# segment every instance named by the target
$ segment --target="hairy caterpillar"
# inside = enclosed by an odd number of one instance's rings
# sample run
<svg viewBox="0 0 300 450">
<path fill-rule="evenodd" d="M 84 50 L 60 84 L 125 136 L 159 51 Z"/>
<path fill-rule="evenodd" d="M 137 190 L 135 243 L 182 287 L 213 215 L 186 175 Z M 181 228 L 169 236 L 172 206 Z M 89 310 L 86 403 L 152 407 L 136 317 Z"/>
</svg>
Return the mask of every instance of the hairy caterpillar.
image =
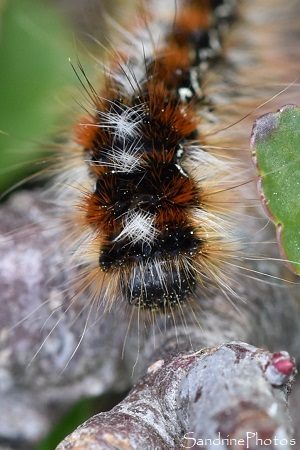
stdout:
<svg viewBox="0 0 300 450">
<path fill-rule="evenodd" d="M 128 364 L 131 372 L 138 350 L 144 346 L 140 336 L 149 323 L 164 331 L 175 324 L 181 337 L 182 327 L 191 343 L 189 322 L 205 327 L 205 309 L 216 291 L 222 297 L 243 299 L 259 277 L 265 283 L 283 275 L 269 271 L 269 260 L 278 256 L 269 249 L 275 247 L 275 240 L 265 239 L 266 220 L 257 215 L 257 199 L 250 185 L 254 177 L 248 150 L 251 125 L 246 116 L 256 107 L 282 90 L 294 79 L 293 66 L 289 65 L 289 75 L 281 74 L 287 66 L 282 55 L 278 68 L 277 54 L 286 55 L 267 26 L 274 2 L 266 2 L 263 16 L 260 12 L 260 2 L 238 2 L 242 9 L 240 20 L 231 28 L 241 27 L 235 36 L 230 29 L 231 16 L 237 13 L 235 2 L 193 1 L 152 2 L 142 4 L 136 22 L 127 30 L 113 26 L 120 36 L 102 68 L 104 81 L 100 90 L 89 82 L 82 67 L 75 68 L 86 89 L 85 111 L 75 126 L 68 143 L 60 146 L 52 171 L 56 173 L 51 191 L 49 212 L 45 216 L 47 241 L 46 246 L 38 231 L 33 239 L 34 230 L 26 230 L 16 264 L 9 260 L 6 241 L 2 259 L 10 262 L 2 273 L 13 271 L 18 284 L 19 276 L 14 268 L 23 265 L 22 257 L 28 252 L 24 277 L 34 286 L 29 296 L 21 282 L 20 304 L 23 310 L 19 313 L 15 299 L 3 282 L 1 314 L 21 338 L 12 344 L 11 330 L 2 329 L 0 339 L 4 349 L 4 367 L 12 367 L 17 387 L 30 387 L 28 395 L 36 394 L 30 379 L 36 380 L 36 386 L 59 387 L 55 393 L 51 392 L 51 401 L 59 403 L 68 388 L 61 383 L 61 371 L 70 385 L 67 399 L 103 392 L 103 385 L 111 387 L 116 380 L 119 366 L 104 376 L 99 361 L 120 350 L 120 342 L 134 354 Z M 35 288 L 35 283 L 43 283 L 30 278 L 37 258 L 35 249 L 27 251 L 31 237 L 36 246 L 43 246 L 44 253 L 41 267 L 49 284 L 59 279 L 51 295 Z M 35 220 L 37 207 L 34 196 L 31 204 L 24 204 L 21 214 Z M 276 65 L 276 78 L 285 80 L 285 84 L 272 86 L 271 70 Z M 115 320 L 106 324 L 103 314 L 110 311 Z M 254 10 L 256 21 L 251 34 L 251 16 Z M 134 341 L 127 337 L 129 329 L 134 331 Z M 39 388 L 38 404 L 45 400 Z M 5 349 L 14 347 L 12 357 Z M 34 362 L 24 370 L 34 354 Z M 81 386 L 73 389 L 74 379 Z M 195 31 L 200 22 L 204 30 Z M 56 227 L 62 229 L 58 239 Z M 136 336 L 135 319 L 139 327 Z M 88 361 L 82 355 L 92 355 Z"/>
<path fill-rule="evenodd" d="M 208 103 L 201 88 L 203 74 L 220 52 L 220 39 L 224 29 L 234 12 L 234 2 L 188 2 L 184 11 L 180 11 L 181 5 L 177 5 L 178 12 L 176 17 L 173 3 L 153 4 L 148 21 L 148 32 L 144 38 L 140 29 L 131 38 L 131 48 L 124 48 L 124 56 L 118 56 L 115 69 L 107 68 L 105 93 L 91 92 L 92 102 L 90 115 L 79 124 L 75 131 L 75 139 L 88 164 L 86 177 L 77 181 L 83 192 L 76 212 L 75 223 L 80 223 L 79 242 L 83 240 L 83 261 L 87 254 L 94 259 L 88 278 L 98 285 L 94 292 L 108 308 L 120 298 L 145 310 L 168 312 L 194 294 L 195 286 L 204 283 L 206 278 L 218 280 L 217 268 L 226 257 L 228 242 L 233 241 L 226 233 L 222 211 L 218 214 L 218 192 L 223 191 L 228 169 L 225 164 L 200 147 L 198 125 L 195 115 L 197 105 Z M 168 13 L 169 20 L 161 26 L 157 15 L 163 15 Z M 80 255 L 82 244 L 75 244 L 76 251 Z M 160 33 L 155 32 L 159 25 Z"/>
<path fill-rule="evenodd" d="M 108 65 L 104 67 L 104 91 L 97 92 L 88 82 L 86 87 L 90 98 L 88 113 L 75 128 L 69 150 L 75 174 L 67 168 L 67 184 L 75 184 L 75 190 L 64 189 L 63 193 L 73 205 L 68 218 L 72 235 L 72 251 L 84 267 L 89 259 L 88 273 L 83 269 L 82 284 L 91 288 L 93 303 L 102 302 L 106 311 L 119 302 L 129 304 L 134 316 L 137 306 L 140 315 L 152 318 L 158 312 L 184 317 L 184 309 L 192 309 L 211 286 L 218 286 L 225 295 L 236 295 L 230 277 L 235 260 L 241 257 L 242 239 L 234 204 L 241 195 L 238 186 L 247 182 L 241 165 L 229 155 L 228 150 L 220 148 L 215 150 L 206 142 L 206 135 L 210 135 L 209 127 L 217 112 L 213 97 L 206 93 L 206 83 L 210 72 L 222 56 L 222 40 L 238 8 L 235 1 L 217 1 L 197 0 L 184 2 L 146 3 L 142 22 L 130 33 L 125 34 L 125 39 L 117 53 L 113 52 Z M 82 158 L 87 164 L 78 177 L 78 166 L 82 167 Z"/>
<path fill-rule="evenodd" d="M 76 269 L 77 278 L 71 288 L 71 307 L 83 293 L 87 296 L 86 304 L 96 308 L 100 316 L 117 305 L 129 310 L 130 324 L 134 317 L 154 320 L 162 314 L 176 322 L 185 323 L 187 314 L 198 319 L 194 311 L 201 307 L 201 302 L 215 286 L 226 297 L 241 297 L 237 290 L 241 271 L 256 276 L 252 269 L 247 267 L 247 254 L 243 251 L 253 230 L 245 230 L 244 206 L 247 202 L 247 184 L 251 179 L 237 155 L 241 154 L 237 130 L 236 149 L 221 132 L 241 118 L 258 100 L 247 99 L 245 106 L 229 104 L 235 88 L 231 78 L 234 67 L 227 67 L 223 57 L 222 43 L 237 7 L 236 1 L 179 1 L 143 3 L 140 18 L 130 33 L 121 29 L 122 38 L 117 51 L 110 51 L 109 63 L 102 67 L 104 75 L 103 90 L 97 90 L 89 82 L 82 67 L 75 69 L 82 80 L 87 95 L 86 114 L 75 127 L 54 168 L 60 172 L 55 181 L 55 202 L 58 206 L 57 214 L 66 233 L 61 242 L 68 264 Z M 241 108 L 238 116 L 232 111 Z"/>
</svg>

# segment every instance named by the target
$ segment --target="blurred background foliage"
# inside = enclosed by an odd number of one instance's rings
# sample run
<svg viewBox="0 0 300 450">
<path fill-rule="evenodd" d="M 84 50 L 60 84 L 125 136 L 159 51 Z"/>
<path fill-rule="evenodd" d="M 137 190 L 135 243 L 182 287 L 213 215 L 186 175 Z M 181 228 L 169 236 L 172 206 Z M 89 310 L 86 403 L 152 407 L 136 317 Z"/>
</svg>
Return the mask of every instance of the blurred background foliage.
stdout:
<svg viewBox="0 0 300 450">
<path fill-rule="evenodd" d="M 62 114 L 62 100 L 70 86 L 75 85 L 75 78 L 67 58 L 74 56 L 74 49 L 72 45 L 72 30 L 57 9 L 44 0 L 1 0 L 0 57 L 1 64 L 0 75 L 0 191 L 2 192 L 23 178 L 27 174 L 36 170 L 35 161 L 45 156 L 42 143 L 46 142 L 54 131 L 54 127 L 64 121 Z"/>
</svg>

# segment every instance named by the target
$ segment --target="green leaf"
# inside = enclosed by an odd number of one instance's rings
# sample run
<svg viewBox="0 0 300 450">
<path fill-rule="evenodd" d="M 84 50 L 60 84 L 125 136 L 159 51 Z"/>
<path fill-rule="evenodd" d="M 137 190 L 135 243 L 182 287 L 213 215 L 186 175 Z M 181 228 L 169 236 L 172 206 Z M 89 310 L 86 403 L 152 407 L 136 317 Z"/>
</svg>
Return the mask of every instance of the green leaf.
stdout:
<svg viewBox="0 0 300 450">
<path fill-rule="evenodd" d="M 275 113 L 269 113 L 257 119 L 253 127 L 251 142 L 253 159 L 258 171 L 258 188 L 265 211 L 276 226 L 278 243 L 282 257 L 293 272 L 300 274 L 300 107 L 288 104 Z"/>
</svg>

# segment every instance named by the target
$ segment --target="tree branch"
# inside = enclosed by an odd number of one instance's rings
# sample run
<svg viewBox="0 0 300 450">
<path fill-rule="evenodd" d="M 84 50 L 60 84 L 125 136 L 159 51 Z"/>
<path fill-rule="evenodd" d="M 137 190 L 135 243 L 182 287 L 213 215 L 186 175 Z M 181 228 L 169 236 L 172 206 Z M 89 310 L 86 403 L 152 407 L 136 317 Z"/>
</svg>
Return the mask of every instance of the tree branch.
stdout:
<svg viewBox="0 0 300 450">
<path fill-rule="evenodd" d="M 121 449 L 149 449 L 209 448 L 210 443 L 219 444 L 221 448 L 233 448 L 234 442 L 239 442 L 242 448 L 256 448 L 257 439 L 270 440 L 274 443 L 268 448 L 276 449 L 278 441 L 290 443 L 291 425 L 286 412 L 286 394 L 293 379 L 294 362 L 285 354 L 279 355 L 286 366 L 286 375 L 279 371 L 275 361 L 279 356 L 239 342 L 232 342 L 215 348 L 203 349 L 198 352 L 157 361 L 149 367 L 146 374 L 123 401 L 109 412 L 96 415 L 82 425 L 58 446 L 57 450 L 72 450 L 100 448 L 104 450 Z M 222 441 L 230 445 L 221 445 Z"/>
</svg>

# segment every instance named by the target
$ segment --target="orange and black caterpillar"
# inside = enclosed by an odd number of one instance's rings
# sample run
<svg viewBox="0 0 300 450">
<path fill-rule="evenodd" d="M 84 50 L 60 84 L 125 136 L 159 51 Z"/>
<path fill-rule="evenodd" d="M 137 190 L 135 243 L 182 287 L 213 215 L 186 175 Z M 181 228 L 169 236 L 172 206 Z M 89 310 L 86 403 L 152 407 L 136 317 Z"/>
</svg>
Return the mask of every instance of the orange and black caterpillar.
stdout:
<svg viewBox="0 0 300 450">
<path fill-rule="evenodd" d="M 205 137 L 201 130 L 201 119 L 197 112 L 201 108 L 211 113 L 214 105 L 205 97 L 204 81 L 207 71 L 222 54 L 221 47 L 222 37 L 235 13 L 236 2 L 232 0 L 185 0 L 176 2 L 172 0 L 165 2 L 148 2 L 143 25 L 132 34 L 127 33 L 128 43 L 123 44 L 123 50 L 111 57 L 110 65 L 105 68 L 105 88 L 99 94 L 88 82 L 88 91 L 91 102 L 88 115 L 75 127 L 73 139 L 68 149 L 74 167 L 67 171 L 67 184 L 73 186 L 63 193 L 70 206 L 68 216 L 72 237 L 72 251 L 83 266 L 82 277 L 84 286 L 90 287 L 93 297 L 101 299 L 107 309 L 117 300 L 122 298 L 144 310 L 168 312 L 194 296 L 198 287 L 210 283 L 226 286 L 225 277 L 220 269 L 235 246 L 228 222 L 227 212 L 221 207 L 228 185 L 228 162 L 204 149 Z M 87 167 L 79 173 L 78 166 L 82 165 L 82 156 Z"/>
</svg>

